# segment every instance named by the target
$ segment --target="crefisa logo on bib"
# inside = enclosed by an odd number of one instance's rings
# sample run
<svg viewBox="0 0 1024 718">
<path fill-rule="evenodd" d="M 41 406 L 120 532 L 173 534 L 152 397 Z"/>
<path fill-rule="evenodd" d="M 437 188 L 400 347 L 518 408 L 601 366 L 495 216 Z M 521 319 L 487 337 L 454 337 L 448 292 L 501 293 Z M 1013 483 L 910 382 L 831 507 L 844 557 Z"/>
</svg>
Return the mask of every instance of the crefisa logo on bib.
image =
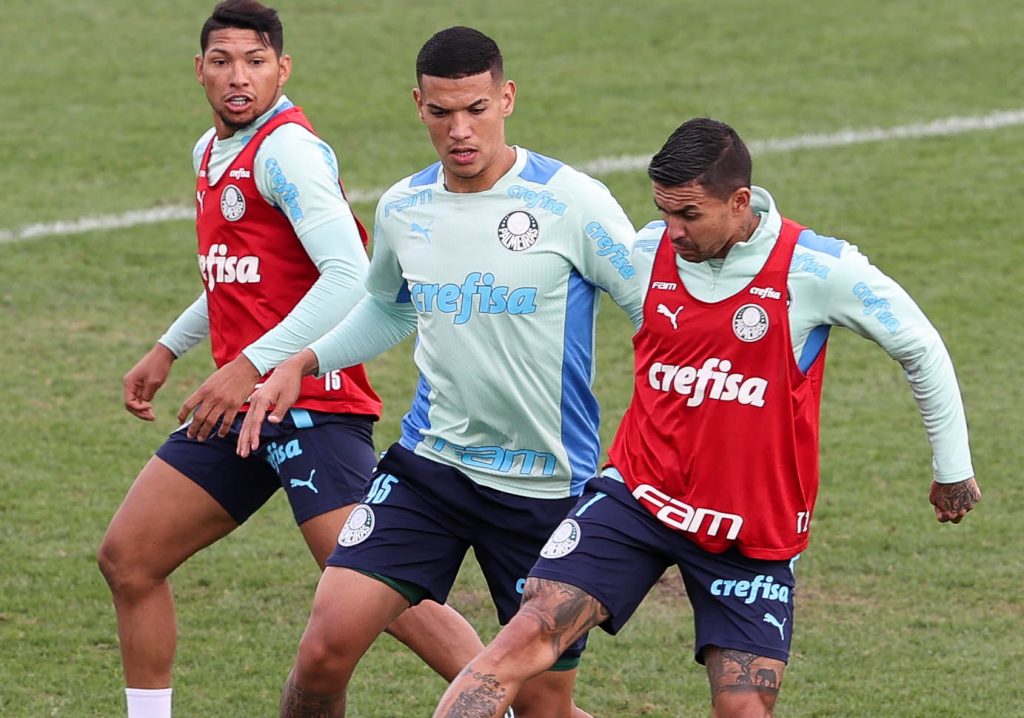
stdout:
<svg viewBox="0 0 1024 718">
<path fill-rule="evenodd" d="M 371 508 L 364 504 L 359 504 L 350 513 L 338 536 L 338 544 L 342 546 L 351 546 L 361 543 L 372 533 L 375 523 L 375 517 Z"/>
<path fill-rule="evenodd" d="M 759 306 L 755 304 L 746 304 L 738 309 L 732 318 L 732 327 L 737 338 L 744 342 L 753 342 L 759 340 L 766 334 L 769 324 L 767 313 Z"/>
<path fill-rule="evenodd" d="M 555 530 L 539 554 L 543 557 L 549 559 L 556 559 L 564 557 L 573 551 L 580 542 L 580 529 L 578 523 L 571 519 L 565 519 Z"/>
<path fill-rule="evenodd" d="M 246 209 L 246 205 L 244 197 L 240 190 L 235 185 L 228 185 L 224 190 L 221 196 L 221 211 L 225 219 L 232 222 L 239 220 L 244 214 Z"/>
<path fill-rule="evenodd" d="M 529 213 L 518 209 L 506 215 L 499 224 L 497 232 L 499 240 L 503 246 L 512 251 L 523 251 L 533 246 L 539 237 L 539 226 L 535 218 Z"/>
</svg>

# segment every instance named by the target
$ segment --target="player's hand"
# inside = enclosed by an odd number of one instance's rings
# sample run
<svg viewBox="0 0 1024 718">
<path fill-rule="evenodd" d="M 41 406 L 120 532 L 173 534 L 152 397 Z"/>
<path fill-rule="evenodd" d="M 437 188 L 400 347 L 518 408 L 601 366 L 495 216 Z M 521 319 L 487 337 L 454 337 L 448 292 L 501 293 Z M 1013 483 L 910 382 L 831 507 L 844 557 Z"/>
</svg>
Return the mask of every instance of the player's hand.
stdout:
<svg viewBox="0 0 1024 718">
<path fill-rule="evenodd" d="M 981 491 L 973 477 L 956 483 L 939 483 L 933 481 L 930 492 L 930 501 L 934 508 L 937 520 L 941 522 L 959 523 L 981 498 Z"/>
<path fill-rule="evenodd" d="M 280 423 L 299 396 L 303 376 L 316 373 L 318 363 L 315 354 L 308 348 L 278 366 L 268 378 L 252 395 L 249 400 L 249 407 L 241 428 L 235 452 L 242 457 L 246 457 L 259 448 L 260 431 L 265 418 L 275 424 Z"/>
<path fill-rule="evenodd" d="M 124 405 L 127 411 L 144 421 L 153 421 L 155 417 L 152 408 L 152 400 L 158 390 L 165 382 L 170 372 L 172 364 L 176 357 L 167 346 L 158 343 L 141 358 L 123 378 L 123 387 Z"/>
<path fill-rule="evenodd" d="M 242 354 L 235 359 L 221 367 L 211 375 L 186 399 L 178 413 L 178 420 L 184 423 L 191 414 L 193 418 L 187 430 L 187 437 L 204 441 L 220 421 L 219 437 L 226 436 L 239 409 L 244 404 L 260 378 L 259 370 Z"/>
</svg>

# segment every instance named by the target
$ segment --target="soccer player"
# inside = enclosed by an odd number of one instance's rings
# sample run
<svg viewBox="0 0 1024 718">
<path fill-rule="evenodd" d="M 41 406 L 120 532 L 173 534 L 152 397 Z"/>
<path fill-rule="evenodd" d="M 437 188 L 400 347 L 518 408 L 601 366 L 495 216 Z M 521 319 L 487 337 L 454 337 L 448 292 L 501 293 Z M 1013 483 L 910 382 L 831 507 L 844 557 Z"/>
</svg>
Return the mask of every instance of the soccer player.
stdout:
<svg viewBox="0 0 1024 718">
<path fill-rule="evenodd" d="M 499 716 L 529 678 L 547 669 L 564 648 L 597 624 L 613 635 L 624 625 L 654 583 L 671 564 L 679 565 L 695 616 L 697 661 L 707 666 L 714 718 L 771 716 L 788 658 L 793 620 L 794 562 L 807 545 L 818 486 L 818 414 L 827 338 L 831 326 L 843 326 L 877 343 L 905 369 L 932 445 L 934 474 L 930 497 L 939 522 L 959 522 L 981 497 L 973 475 L 964 413 L 953 366 L 939 335 L 905 291 L 849 243 L 813 232 L 780 215 L 769 192 L 751 185 L 751 158 L 737 133 L 724 123 L 698 117 L 679 127 L 649 164 L 654 199 L 665 220 L 647 225 L 637 236 L 633 261 L 646 289 L 642 326 L 635 336 L 635 392 L 609 452 L 610 463 L 552 535 L 526 582 L 523 607 L 480 656 L 471 661 L 445 694 L 434 716 Z"/>
<path fill-rule="evenodd" d="M 623 210 L 603 185 L 560 162 L 505 142 L 505 120 L 514 110 L 516 85 L 504 77 L 501 53 L 492 39 L 469 27 L 451 27 L 432 36 L 418 54 L 413 97 L 440 161 L 395 184 L 380 199 L 376 212 L 375 245 L 367 280 L 369 293 L 338 327 L 287 362 L 254 394 L 238 445 L 242 456 L 259 446 L 258 428 L 269 405 L 271 424 L 285 421 L 303 375 L 320 374 L 370 359 L 417 330 L 415 360 L 421 379 L 399 441 L 383 456 L 367 496 L 348 518 L 316 592 L 313 609 L 282 697 L 282 716 L 343 716 L 347 683 L 358 660 L 382 628 L 409 606 L 427 598 L 445 601 L 468 547 L 473 547 L 503 624 L 520 604 L 522 584 L 541 547 L 596 469 L 599 452 L 597 403 L 592 393 L 594 328 L 600 287 L 637 322 L 641 292 L 628 256 L 635 234 Z M 572 716 L 571 694 L 583 641 L 581 636 L 526 685 L 514 705 L 519 716 Z"/>
<path fill-rule="evenodd" d="M 195 72 L 213 110 L 214 127 L 198 141 L 195 150 L 198 263 L 205 290 L 123 379 L 126 410 L 143 420 L 154 420 L 151 399 L 167 378 L 174 360 L 209 334 L 217 370 L 183 403 L 179 421 L 194 413 L 193 421 L 172 434 L 139 474 L 109 526 L 99 551 L 99 565 L 111 588 L 118 621 L 130 718 L 165 718 L 171 711 L 171 673 L 176 641 L 175 614 L 167 576 L 190 556 L 234 530 L 283 486 L 303 536 L 317 563 L 323 566 L 350 508 L 365 492 L 375 461 L 371 430 L 382 406 L 360 365 L 303 382 L 301 394 L 286 419 L 263 434 L 264 450 L 244 461 L 235 454 L 238 411 L 262 376 L 338 322 L 365 292 L 365 234 L 343 197 L 335 152 L 314 133 L 302 112 L 281 93 L 291 71 L 291 59 L 282 53 L 282 26 L 275 12 L 252 0 L 229 0 L 218 5 L 202 28 Z M 450 608 L 427 603 L 405 615 L 393 629 L 448 680 L 482 645 L 470 625 Z"/>
</svg>

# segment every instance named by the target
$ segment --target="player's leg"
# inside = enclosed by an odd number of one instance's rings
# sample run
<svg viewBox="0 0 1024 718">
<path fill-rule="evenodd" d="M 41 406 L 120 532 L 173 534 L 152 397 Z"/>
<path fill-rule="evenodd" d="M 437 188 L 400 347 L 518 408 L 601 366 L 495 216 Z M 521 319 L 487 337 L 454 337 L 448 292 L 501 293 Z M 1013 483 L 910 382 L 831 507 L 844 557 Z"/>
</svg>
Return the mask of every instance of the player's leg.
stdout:
<svg viewBox="0 0 1024 718">
<path fill-rule="evenodd" d="M 307 716 L 329 718 L 344 717 L 348 683 L 356 664 L 376 638 L 392 620 L 409 606 L 408 599 L 389 585 L 377 579 L 346 568 L 328 566 L 322 575 L 317 588 L 309 621 L 300 642 L 295 665 L 283 689 L 280 710 L 281 718 L 297 718 Z"/>
<path fill-rule="evenodd" d="M 734 548 L 718 554 L 709 553 L 679 535 L 677 542 L 677 556 L 689 599 L 693 607 L 696 639 L 694 658 L 706 666 L 711 692 L 713 718 L 760 718 L 772 716 L 789 654 L 793 621 L 793 598 L 795 583 L 792 560 L 771 561 L 746 558 Z"/>
<path fill-rule="evenodd" d="M 116 613 L 126 685 L 131 688 L 165 688 L 170 686 L 172 665 L 176 644 L 176 627 L 173 598 L 167 578 L 181 563 L 203 548 L 231 532 L 238 524 L 224 508 L 196 483 L 158 457 L 153 457 L 139 474 L 110 523 L 98 552 L 99 566 L 111 590 Z"/>
<path fill-rule="evenodd" d="M 293 457 L 280 464 L 282 483 L 291 503 L 304 538 L 312 554 L 322 568 L 336 545 L 342 526 L 355 504 L 367 494 L 377 459 L 372 442 L 372 422 L 362 417 L 346 417 L 315 412 L 305 412 L 313 426 L 282 435 L 278 441 L 298 439 L 301 455 L 292 449 Z M 466 663 L 484 647 L 475 630 L 454 608 L 427 599 L 403 612 L 385 631 L 411 649 L 431 668 L 449 682 Z M 292 476 L 301 476 L 302 480 L 292 481 Z"/>
<path fill-rule="evenodd" d="M 711 690 L 712 718 L 771 718 L 774 714 L 774 708 L 786 665 L 783 661 L 748 652 L 711 646 L 705 649 L 703 653 Z"/>
</svg>

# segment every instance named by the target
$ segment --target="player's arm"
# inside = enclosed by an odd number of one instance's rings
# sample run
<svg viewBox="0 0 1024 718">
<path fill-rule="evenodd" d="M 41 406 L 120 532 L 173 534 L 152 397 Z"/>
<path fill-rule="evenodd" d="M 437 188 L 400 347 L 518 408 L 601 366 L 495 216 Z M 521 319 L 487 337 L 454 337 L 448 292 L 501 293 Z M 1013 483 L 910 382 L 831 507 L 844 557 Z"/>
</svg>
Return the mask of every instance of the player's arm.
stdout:
<svg viewBox="0 0 1024 718">
<path fill-rule="evenodd" d="M 296 356 L 282 363 L 260 388 L 251 395 L 249 408 L 237 444 L 238 453 L 244 457 L 258 448 L 260 428 L 265 417 L 275 424 L 282 419 L 297 397 L 301 378 L 306 375 L 321 374 L 368 361 L 411 335 L 416 329 L 416 312 L 410 301 L 401 267 L 386 235 L 378 223 L 375 228 L 374 251 L 366 281 L 369 292 L 339 324 Z"/>
<path fill-rule="evenodd" d="M 183 419 L 195 409 L 195 419 L 187 432 L 202 441 L 220 420 L 219 434 L 225 437 L 238 410 L 250 395 L 260 377 L 331 328 L 350 310 L 364 293 L 363 282 L 368 262 L 353 215 L 338 186 L 336 161 L 329 147 L 305 129 L 294 125 L 285 125 L 277 130 L 264 142 L 256 156 L 254 166 L 257 187 L 266 200 L 280 209 L 289 220 L 302 245 L 320 273 L 319 278 L 281 322 L 243 350 L 240 356 L 217 370 L 182 406 L 180 415 Z"/>
<path fill-rule="evenodd" d="M 132 368 L 123 378 L 124 404 L 126 409 L 138 418 L 152 422 L 155 418 L 152 408 L 152 399 L 168 377 L 174 361 L 210 334 L 205 293 L 199 298 L 183 311 L 156 343 Z"/>
<path fill-rule="evenodd" d="M 915 302 L 899 284 L 872 265 L 855 247 L 846 246 L 828 279 L 829 294 L 825 312 L 827 323 L 844 326 L 877 343 L 902 366 L 918 406 L 933 453 L 933 484 L 930 497 L 939 521 L 959 522 L 982 496 L 974 478 L 964 409 L 952 361 L 940 335 Z"/>
<path fill-rule="evenodd" d="M 620 306 L 638 329 L 642 321 L 643 295 L 647 285 L 641 281 L 632 257 L 636 231 L 618 202 L 603 184 L 584 176 L 571 211 L 577 212 L 582 231 L 573 259 L 574 265 L 586 281 L 606 291 L 615 303 Z"/>
</svg>

